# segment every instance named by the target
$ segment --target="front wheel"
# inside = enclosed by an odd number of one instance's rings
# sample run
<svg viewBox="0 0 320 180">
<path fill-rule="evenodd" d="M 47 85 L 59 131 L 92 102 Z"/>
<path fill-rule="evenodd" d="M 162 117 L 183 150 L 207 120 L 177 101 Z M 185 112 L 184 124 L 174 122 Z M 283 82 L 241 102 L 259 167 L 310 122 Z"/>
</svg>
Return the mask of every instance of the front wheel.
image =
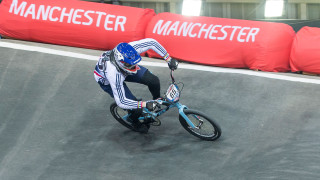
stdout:
<svg viewBox="0 0 320 180">
<path fill-rule="evenodd" d="M 195 127 L 196 128 L 191 127 L 185 119 L 180 114 L 179 119 L 179 120 L 182 126 L 191 134 L 201 139 L 209 141 L 213 141 L 217 139 L 221 136 L 221 129 L 217 123 L 212 119 L 208 117 L 208 116 L 201 112 L 193 110 L 185 109 L 184 112 L 185 114 Z"/>
</svg>

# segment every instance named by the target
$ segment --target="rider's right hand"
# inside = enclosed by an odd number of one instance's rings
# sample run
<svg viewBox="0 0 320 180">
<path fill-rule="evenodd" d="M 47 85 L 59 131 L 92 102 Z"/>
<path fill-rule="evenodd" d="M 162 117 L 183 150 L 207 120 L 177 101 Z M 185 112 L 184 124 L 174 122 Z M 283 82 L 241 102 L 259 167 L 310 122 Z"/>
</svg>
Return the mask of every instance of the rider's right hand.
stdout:
<svg viewBox="0 0 320 180">
<path fill-rule="evenodd" d="M 172 70 L 176 70 L 178 66 L 179 63 L 176 59 L 170 58 L 167 62 L 170 69 Z"/>
</svg>

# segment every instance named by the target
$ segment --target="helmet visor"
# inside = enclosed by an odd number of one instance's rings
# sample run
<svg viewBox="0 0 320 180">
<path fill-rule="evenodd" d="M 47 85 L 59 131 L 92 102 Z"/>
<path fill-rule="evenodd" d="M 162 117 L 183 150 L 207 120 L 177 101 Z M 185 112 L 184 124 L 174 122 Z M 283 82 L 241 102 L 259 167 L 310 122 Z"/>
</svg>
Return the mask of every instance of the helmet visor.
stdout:
<svg viewBox="0 0 320 180">
<path fill-rule="evenodd" d="M 123 61 L 119 61 L 123 64 L 123 68 L 124 67 L 127 69 L 135 69 L 136 68 L 136 64 L 134 65 L 132 65 Z"/>
</svg>

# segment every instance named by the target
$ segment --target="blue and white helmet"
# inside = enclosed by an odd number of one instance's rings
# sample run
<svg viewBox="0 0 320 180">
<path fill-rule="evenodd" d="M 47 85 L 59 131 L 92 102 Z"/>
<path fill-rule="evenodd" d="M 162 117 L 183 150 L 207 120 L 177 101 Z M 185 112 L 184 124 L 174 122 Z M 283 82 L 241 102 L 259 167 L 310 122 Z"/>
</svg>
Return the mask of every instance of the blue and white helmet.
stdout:
<svg viewBox="0 0 320 180">
<path fill-rule="evenodd" d="M 135 74 L 141 68 L 136 64 L 140 62 L 142 58 L 141 57 L 138 53 L 132 46 L 127 43 L 120 43 L 113 49 L 114 53 L 115 61 L 119 68 L 130 74 Z"/>
</svg>

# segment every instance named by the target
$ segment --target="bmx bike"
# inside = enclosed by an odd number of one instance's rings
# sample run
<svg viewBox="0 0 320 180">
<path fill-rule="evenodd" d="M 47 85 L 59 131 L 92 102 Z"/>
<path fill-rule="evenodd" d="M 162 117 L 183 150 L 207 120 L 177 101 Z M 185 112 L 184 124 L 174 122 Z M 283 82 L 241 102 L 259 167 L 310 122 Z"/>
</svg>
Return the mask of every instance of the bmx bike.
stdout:
<svg viewBox="0 0 320 180">
<path fill-rule="evenodd" d="M 177 85 L 181 83 L 176 83 L 173 76 L 173 72 L 171 69 L 170 75 L 172 81 L 168 88 L 164 98 L 162 98 L 152 101 L 156 102 L 156 108 L 150 112 L 147 108 L 143 108 L 142 114 L 139 118 L 139 121 L 149 126 L 161 126 L 161 121 L 157 118 L 172 108 L 176 107 L 179 111 L 179 119 L 180 123 L 186 131 L 195 136 L 203 140 L 212 141 L 218 139 L 221 135 L 221 129 L 219 125 L 210 117 L 204 113 L 191 109 L 186 106 L 179 103 L 180 96 L 183 88 L 183 85 L 181 89 Z M 120 108 L 115 102 L 110 105 L 110 109 L 111 113 L 116 120 L 124 126 L 134 131 L 135 130 L 131 123 L 129 118 L 130 114 L 130 110 Z"/>
</svg>

